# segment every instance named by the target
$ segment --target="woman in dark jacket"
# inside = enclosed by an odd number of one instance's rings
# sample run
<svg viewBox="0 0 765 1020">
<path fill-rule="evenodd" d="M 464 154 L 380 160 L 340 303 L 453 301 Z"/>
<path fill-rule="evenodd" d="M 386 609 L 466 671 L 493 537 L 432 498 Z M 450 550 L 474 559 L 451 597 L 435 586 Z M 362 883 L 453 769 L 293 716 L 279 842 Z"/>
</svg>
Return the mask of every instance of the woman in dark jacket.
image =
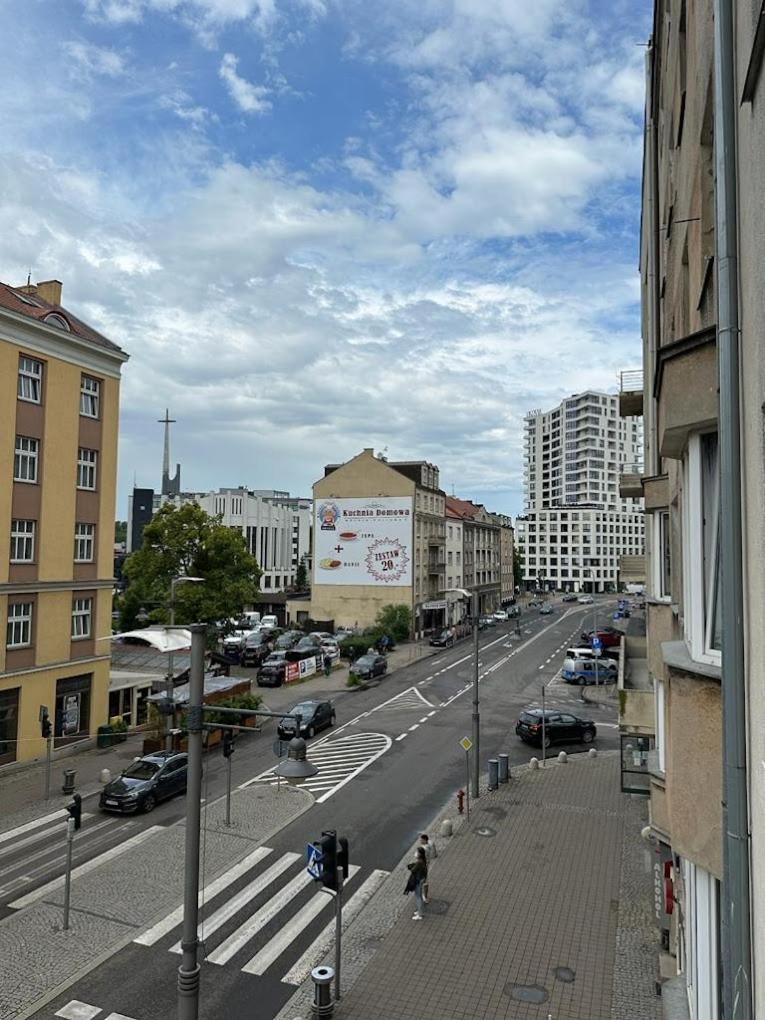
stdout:
<svg viewBox="0 0 765 1020">
<path fill-rule="evenodd" d="M 412 918 L 414 920 L 422 920 L 423 904 L 423 888 L 428 876 L 427 858 L 423 847 L 417 846 L 414 861 L 410 862 L 407 866 L 410 872 L 410 877 L 409 882 L 415 895 L 416 908 Z"/>
</svg>

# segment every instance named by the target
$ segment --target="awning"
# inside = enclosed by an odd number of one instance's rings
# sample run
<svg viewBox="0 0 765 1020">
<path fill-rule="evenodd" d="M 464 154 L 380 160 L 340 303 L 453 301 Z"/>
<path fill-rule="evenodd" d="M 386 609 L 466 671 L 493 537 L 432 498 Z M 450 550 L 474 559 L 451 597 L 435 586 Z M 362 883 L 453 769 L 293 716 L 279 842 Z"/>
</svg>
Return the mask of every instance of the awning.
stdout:
<svg viewBox="0 0 765 1020">
<path fill-rule="evenodd" d="M 112 635 L 112 641 L 122 641 L 126 644 L 141 643 L 152 647 L 159 652 L 166 653 L 191 649 L 191 631 L 184 629 L 179 630 L 145 628 Z"/>
</svg>

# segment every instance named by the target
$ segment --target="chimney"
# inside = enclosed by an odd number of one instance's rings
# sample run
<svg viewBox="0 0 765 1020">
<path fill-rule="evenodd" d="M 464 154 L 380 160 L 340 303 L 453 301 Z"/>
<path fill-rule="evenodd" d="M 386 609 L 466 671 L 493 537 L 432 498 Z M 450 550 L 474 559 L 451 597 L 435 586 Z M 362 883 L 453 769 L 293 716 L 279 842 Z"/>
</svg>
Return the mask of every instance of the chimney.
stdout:
<svg viewBox="0 0 765 1020">
<path fill-rule="evenodd" d="M 57 280 L 40 281 L 37 285 L 37 294 L 41 299 L 49 304 L 56 306 L 60 306 L 61 301 L 62 283 Z"/>
</svg>

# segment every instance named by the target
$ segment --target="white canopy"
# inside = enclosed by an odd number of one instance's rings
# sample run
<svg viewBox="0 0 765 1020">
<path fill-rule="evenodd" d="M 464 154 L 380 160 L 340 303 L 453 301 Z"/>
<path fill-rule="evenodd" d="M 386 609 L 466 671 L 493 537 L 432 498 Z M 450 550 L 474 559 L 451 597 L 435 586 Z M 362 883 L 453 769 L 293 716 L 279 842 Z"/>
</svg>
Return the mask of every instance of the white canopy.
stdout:
<svg viewBox="0 0 765 1020">
<path fill-rule="evenodd" d="M 191 648 L 191 631 L 184 629 L 177 629 L 169 630 L 165 628 L 144 628 L 112 635 L 112 641 L 119 641 L 126 638 L 132 639 L 130 643 L 136 641 L 147 644 L 159 652 L 166 653 L 187 650 Z"/>
</svg>

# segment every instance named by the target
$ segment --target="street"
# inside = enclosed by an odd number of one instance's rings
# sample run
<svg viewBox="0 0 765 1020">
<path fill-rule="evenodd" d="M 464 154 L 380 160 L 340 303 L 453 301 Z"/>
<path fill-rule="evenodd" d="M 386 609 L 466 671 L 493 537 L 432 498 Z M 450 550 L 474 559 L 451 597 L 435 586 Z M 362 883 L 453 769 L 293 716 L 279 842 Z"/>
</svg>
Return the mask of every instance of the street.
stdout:
<svg viewBox="0 0 765 1020">
<path fill-rule="evenodd" d="M 205 957 L 202 973 L 201 1016 L 251 1017 L 254 997 L 261 1016 L 274 1017 L 326 949 L 325 928 L 332 923 L 331 902 L 304 874 L 304 846 L 330 827 L 349 839 L 352 874 L 346 886 L 347 917 L 359 912 L 447 800 L 466 784 L 465 757 L 458 740 L 470 734 L 473 663 L 470 640 L 396 671 L 373 688 L 336 695 L 337 726 L 309 741 L 309 756 L 321 772 L 306 784 L 316 799 L 316 804 L 272 838 L 250 868 L 232 867 L 208 889 L 201 915 Z M 541 702 L 541 684 L 548 683 L 546 704 L 594 719 L 598 727 L 597 748 L 615 748 L 618 741 L 615 709 L 582 704 L 578 690 L 554 679 L 566 650 L 605 608 L 603 603 L 593 607 L 557 605 L 553 617 L 525 613 L 519 640 L 512 621 L 480 634 L 481 768 L 484 773 L 488 758 L 505 751 L 514 765 L 541 753 L 523 744 L 513 733 L 519 709 Z M 131 942 L 59 994 L 33 1015 L 75 1018 L 113 1013 L 140 1020 L 174 1015 L 181 917 L 176 913 L 160 916 Z M 64 849 L 59 821 L 0 844 L 3 877 L 0 893 L 5 914 L 42 898 L 61 874 Z M 75 868 L 100 863 L 103 853 L 130 852 L 129 839 L 139 843 L 184 816 L 182 798 L 161 805 L 148 816 L 113 819 L 95 812 L 90 801 L 77 844 Z M 274 781 L 270 729 L 263 736 L 241 741 L 232 760 L 234 785 L 246 788 Z M 207 759 L 203 787 L 208 803 L 225 791 L 224 760 L 218 754 Z M 299 691 L 278 691 L 282 704 L 288 695 L 301 700 Z M 91 903 L 87 909 L 97 912 L 106 905 Z M 128 889 L 114 891 L 114 897 L 131 895 Z M 581 744 L 563 748 L 581 752 Z"/>
</svg>

